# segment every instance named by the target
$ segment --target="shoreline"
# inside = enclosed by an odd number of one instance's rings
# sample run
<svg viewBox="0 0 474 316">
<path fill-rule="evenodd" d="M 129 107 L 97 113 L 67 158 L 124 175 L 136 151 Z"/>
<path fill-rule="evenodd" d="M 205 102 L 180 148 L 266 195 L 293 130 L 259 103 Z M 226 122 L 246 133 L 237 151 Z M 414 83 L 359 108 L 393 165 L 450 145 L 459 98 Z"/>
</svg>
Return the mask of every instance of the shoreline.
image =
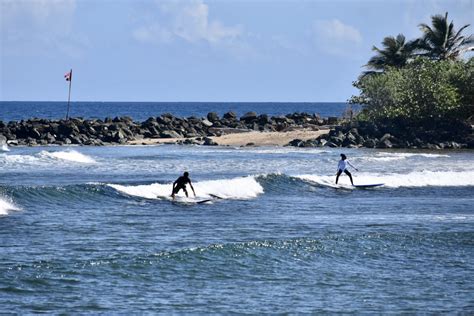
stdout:
<svg viewBox="0 0 474 316">
<path fill-rule="evenodd" d="M 212 140 L 214 146 L 234 146 L 238 147 L 251 146 L 284 146 L 295 139 L 310 140 L 325 134 L 329 133 L 329 128 L 323 128 L 319 130 L 304 129 L 284 132 L 265 132 L 251 131 L 227 134 L 220 136 L 214 136 L 208 138 Z M 126 145 L 149 145 L 172 144 L 192 144 L 199 141 L 194 138 L 146 138 L 148 139 L 135 140 L 127 142 Z"/>
<path fill-rule="evenodd" d="M 414 126 L 378 125 L 368 122 L 349 122 L 337 117 L 320 118 L 318 114 L 298 113 L 298 112 L 277 116 L 270 116 L 250 111 L 239 118 L 234 112 L 229 112 L 220 117 L 216 112 L 209 112 L 206 117 L 196 117 L 180 118 L 168 113 L 155 117 L 151 117 L 142 122 L 137 122 L 129 117 L 106 118 L 106 120 L 74 118 L 67 120 L 32 119 L 5 123 L 0 120 L 0 148 L 7 146 L 33 146 L 64 145 L 93 146 L 120 145 L 151 145 L 166 144 L 220 146 L 268 146 L 369 148 L 394 149 L 404 148 L 409 149 L 474 149 L 474 126 L 465 126 L 461 133 L 448 127 L 434 130 L 424 130 Z"/>
</svg>

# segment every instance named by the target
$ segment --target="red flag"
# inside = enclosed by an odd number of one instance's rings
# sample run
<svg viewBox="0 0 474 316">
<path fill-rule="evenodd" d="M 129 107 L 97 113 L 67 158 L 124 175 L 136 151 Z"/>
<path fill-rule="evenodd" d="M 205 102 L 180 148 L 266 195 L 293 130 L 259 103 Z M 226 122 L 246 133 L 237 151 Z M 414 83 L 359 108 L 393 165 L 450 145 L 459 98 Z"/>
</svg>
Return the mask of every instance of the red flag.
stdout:
<svg viewBox="0 0 474 316">
<path fill-rule="evenodd" d="M 72 79 L 72 70 L 68 72 L 64 75 L 66 81 L 71 81 Z"/>
</svg>

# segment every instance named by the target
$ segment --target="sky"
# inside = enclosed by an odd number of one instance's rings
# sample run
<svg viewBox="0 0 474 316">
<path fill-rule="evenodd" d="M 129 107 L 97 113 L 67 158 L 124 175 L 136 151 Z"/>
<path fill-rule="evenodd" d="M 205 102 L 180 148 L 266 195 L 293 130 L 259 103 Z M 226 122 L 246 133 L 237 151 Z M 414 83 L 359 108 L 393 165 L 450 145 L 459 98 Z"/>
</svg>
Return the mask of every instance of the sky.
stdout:
<svg viewBox="0 0 474 316">
<path fill-rule="evenodd" d="M 358 92 L 352 85 L 373 53 L 371 49 L 373 45 L 379 46 L 384 37 L 403 33 L 409 40 L 420 36 L 418 25 L 422 23 L 430 24 L 431 15 L 448 13 L 456 28 L 466 24 L 474 24 L 474 0 L 310 0 L 222 0 L 218 1 L 192 0 L 186 1 L 154 0 L 0 0 L 0 101 L 67 101 L 68 87 L 63 75 L 73 68 L 71 100 L 75 101 L 226 102 L 343 102 Z M 474 25 L 467 29 L 466 35 L 474 33 Z"/>
</svg>

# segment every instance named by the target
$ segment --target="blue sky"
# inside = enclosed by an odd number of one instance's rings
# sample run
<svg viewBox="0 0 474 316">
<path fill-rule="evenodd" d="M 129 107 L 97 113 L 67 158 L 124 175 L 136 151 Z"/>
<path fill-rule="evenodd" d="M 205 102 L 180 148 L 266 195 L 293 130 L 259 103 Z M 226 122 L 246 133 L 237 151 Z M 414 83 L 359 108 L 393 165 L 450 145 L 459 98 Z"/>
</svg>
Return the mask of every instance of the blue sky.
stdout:
<svg viewBox="0 0 474 316">
<path fill-rule="evenodd" d="M 227 102 L 275 101 L 304 102 L 346 101 L 356 91 L 351 84 L 363 70 L 363 66 L 372 55 L 371 47 L 379 44 L 385 36 L 403 33 L 409 39 L 419 37 L 418 23 L 430 23 L 430 16 L 448 11 L 457 28 L 474 22 L 474 0 L 437 1 L 433 0 L 365 0 L 300 1 L 240 0 L 227 1 L 83 0 L 0 0 L 1 24 L 0 70 L 1 74 L 0 97 L 1 101 L 24 100 L 64 101 L 67 97 L 67 83 L 63 77 L 69 69 L 73 69 L 72 101 L 204 101 Z M 467 33 L 474 33 L 472 25 Z"/>
</svg>

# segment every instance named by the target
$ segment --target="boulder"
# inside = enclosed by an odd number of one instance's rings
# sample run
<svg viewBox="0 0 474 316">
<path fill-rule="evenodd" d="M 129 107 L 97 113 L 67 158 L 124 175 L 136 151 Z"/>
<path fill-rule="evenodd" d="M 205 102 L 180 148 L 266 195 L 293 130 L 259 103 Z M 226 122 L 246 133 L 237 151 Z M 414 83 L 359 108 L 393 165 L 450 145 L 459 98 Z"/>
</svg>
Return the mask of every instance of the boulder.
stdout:
<svg viewBox="0 0 474 316">
<path fill-rule="evenodd" d="M 244 114 L 240 119 L 240 121 L 251 122 L 257 119 L 257 113 L 252 111 Z"/>
<path fill-rule="evenodd" d="M 217 146 L 218 144 L 211 139 L 212 138 L 206 137 L 205 136 L 203 145 L 210 146 Z"/>
<path fill-rule="evenodd" d="M 238 115 L 234 112 L 230 111 L 230 112 L 225 113 L 223 116 L 224 119 L 232 121 L 236 120 L 237 116 Z"/>
<path fill-rule="evenodd" d="M 182 135 L 181 135 L 175 131 L 171 130 L 166 130 L 164 131 L 163 131 L 159 134 L 160 138 L 182 138 Z"/>
<path fill-rule="evenodd" d="M 213 123 L 219 121 L 219 115 L 215 112 L 209 112 L 207 115 L 207 119 L 211 122 Z"/>
<path fill-rule="evenodd" d="M 334 125 L 338 123 L 338 118 L 336 117 L 328 117 L 327 120 L 327 124 L 332 125 Z"/>
<path fill-rule="evenodd" d="M 377 144 L 376 140 L 374 139 L 369 139 L 371 138 L 364 140 L 363 146 L 367 148 L 375 148 Z"/>
<path fill-rule="evenodd" d="M 324 146 L 330 147 L 333 148 L 339 147 L 337 144 L 331 141 L 329 141 L 325 143 Z"/>
<path fill-rule="evenodd" d="M 289 146 L 299 147 L 299 145 L 304 141 L 300 139 L 294 139 L 287 144 Z"/>
<path fill-rule="evenodd" d="M 207 127 L 212 127 L 213 125 L 213 124 L 210 120 L 206 119 L 204 119 L 203 121 L 202 119 L 202 124 Z"/>
<path fill-rule="evenodd" d="M 386 139 L 382 141 L 382 140 L 378 142 L 378 144 L 376 146 L 377 148 L 386 149 L 392 148 L 393 146 L 390 140 L 386 138 Z"/>
</svg>

